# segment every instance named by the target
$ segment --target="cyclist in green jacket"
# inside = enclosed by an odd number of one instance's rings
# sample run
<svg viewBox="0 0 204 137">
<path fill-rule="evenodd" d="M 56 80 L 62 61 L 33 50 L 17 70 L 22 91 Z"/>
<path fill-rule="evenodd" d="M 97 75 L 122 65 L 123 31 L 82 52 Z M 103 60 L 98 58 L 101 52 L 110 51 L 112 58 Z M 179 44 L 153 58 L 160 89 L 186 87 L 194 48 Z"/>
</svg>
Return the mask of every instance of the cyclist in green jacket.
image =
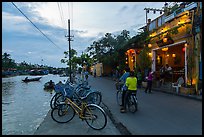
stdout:
<svg viewBox="0 0 204 137">
<path fill-rule="evenodd" d="M 128 96 L 129 96 L 133 93 L 131 92 L 137 92 L 137 79 L 134 75 L 134 71 L 132 71 L 131 70 L 130 75 L 126 80 L 126 83 L 125 83 L 128 89 L 125 95 L 124 101 L 124 105 L 122 109 L 121 110 L 122 113 L 126 112 L 126 107 Z"/>
</svg>

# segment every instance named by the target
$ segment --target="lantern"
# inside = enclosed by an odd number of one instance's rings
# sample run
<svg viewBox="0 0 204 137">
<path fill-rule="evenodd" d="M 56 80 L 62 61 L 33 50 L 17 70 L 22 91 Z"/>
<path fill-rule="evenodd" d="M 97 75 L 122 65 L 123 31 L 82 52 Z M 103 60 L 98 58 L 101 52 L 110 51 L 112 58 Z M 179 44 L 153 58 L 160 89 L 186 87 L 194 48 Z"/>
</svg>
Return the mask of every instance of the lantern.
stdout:
<svg viewBox="0 0 204 137">
<path fill-rule="evenodd" d="M 148 44 L 148 48 L 151 48 L 152 46 L 152 44 Z"/>
<path fill-rule="evenodd" d="M 163 38 L 163 42 L 165 42 L 166 43 L 168 39 L 169 38 L 164 37 L 166 38 Z"/>
<path fill-rule="evenodd" d="M 176 57 L 176 54 L 172 54 L 172 57 Z"/>
<path fill-rule="evenodd" d="M 182 51 L 185 52 L 185 47 L 184 48 L 183 46 Z"/>
</svg>

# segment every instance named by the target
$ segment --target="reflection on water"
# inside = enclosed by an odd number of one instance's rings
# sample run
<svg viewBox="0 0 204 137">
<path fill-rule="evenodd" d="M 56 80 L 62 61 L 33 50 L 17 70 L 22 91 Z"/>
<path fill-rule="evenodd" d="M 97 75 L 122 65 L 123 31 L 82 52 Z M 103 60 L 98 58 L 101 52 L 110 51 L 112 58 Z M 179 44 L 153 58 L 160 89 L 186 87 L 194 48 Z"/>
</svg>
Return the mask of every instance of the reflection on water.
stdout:
<svg viewBox="0 0 204 137">
<path fill-rule="evenodd" d="M 5 135 L 12 135 L 10 134 L 19 135 L 32 135 L 43 120 L 50 108 L 49 103 L 49 102 L 51 98 L 54 94 L 50 94 L 53 92 L 48 92 L 42 88 L 44 88 L 44 83 L 48 82 L 49 80 L 53 80 L 56 84 L 60 80 L 62 81 L 68 79 L 65 77 L 60 77 L 57 75 L 53 75 L 49 74 L 42 77 L 40 81 L 35 81 L 27 83 L 22 82 L 22 81 L 26 76 L 18 76 L 7 78 L 2 78 L 2 134 Z M 36 77 L 34 76 L 27 76 L 29 77 Z"/>
</svg>

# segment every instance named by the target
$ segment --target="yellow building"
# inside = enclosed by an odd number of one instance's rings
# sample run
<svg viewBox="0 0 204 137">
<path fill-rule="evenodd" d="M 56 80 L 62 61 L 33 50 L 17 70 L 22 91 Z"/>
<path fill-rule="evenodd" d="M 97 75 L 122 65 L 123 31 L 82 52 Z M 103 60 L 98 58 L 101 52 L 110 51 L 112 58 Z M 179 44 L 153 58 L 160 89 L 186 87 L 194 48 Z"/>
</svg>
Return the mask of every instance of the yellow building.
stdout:
<svg viewBox="0 0 204 137">
<path fill-rule="evenodd" d="M 185 83 L 189 85 L 191 82 L 191 75 L 192 77 L 192 83 L 195 85 L 198 81 L 198 68 L 199 66 L 197 62 L 198 58 L 197 54 L 200 54 L 200 50 L 194 50 L 196 49 L 200 49 L 200 47 L 196 47 L 195 42 L 195 37 L 193 31 L 193 25 L 195 14 L 197 13 L 196 9 L 201 6 L 199 2 L 193 2 L 183 7 L 178 9 L 172 13 L 168 15 L 164 14 L 157 18 L 147 23 L 147 27 L 149 32 L 149 43 L 148 43 L 151 48 L 152 60 L 153 60 L 152 67 L 153 71 L 158 72 L 162 65 L 167 64 L 172 67 L 173 71 L 172 82 L 175 82 L 178 78 L 178 77 L 183 75 L 185 79 Z M 191 65 L 193 61 L 194 65 Z M 190 72 L 192 68 L 192 73 Z"/>
</svg>

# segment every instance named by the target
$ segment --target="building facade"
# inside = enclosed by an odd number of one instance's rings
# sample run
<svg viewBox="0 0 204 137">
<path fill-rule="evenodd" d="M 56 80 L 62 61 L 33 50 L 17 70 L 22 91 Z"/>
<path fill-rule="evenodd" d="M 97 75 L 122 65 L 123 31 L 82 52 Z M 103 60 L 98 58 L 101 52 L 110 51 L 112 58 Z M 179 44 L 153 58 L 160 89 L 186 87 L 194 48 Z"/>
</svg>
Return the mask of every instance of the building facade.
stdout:
<svg viewBox="0 0 204 137">
<path fill-rule="evenodd" d="M 147 28 L 149 32 L 148 44 L 151 48 L 152 62 L 153 60 L 152 67 L 153 71 L 158 72 L 162 66 L 167 64 L 172 67 L 173 71 L 171 82 L 177 81 L 178 77 L 182 76 L 185 80 L 185 85 L 194 85 L 196 89 L 196 93 L 198 91 L 199 81 L 202 81 L 202 22 L 202 2 L 188 2 L 169 14 L 164 14 L 157 18 L 147 23 Z"/>
</svg>

